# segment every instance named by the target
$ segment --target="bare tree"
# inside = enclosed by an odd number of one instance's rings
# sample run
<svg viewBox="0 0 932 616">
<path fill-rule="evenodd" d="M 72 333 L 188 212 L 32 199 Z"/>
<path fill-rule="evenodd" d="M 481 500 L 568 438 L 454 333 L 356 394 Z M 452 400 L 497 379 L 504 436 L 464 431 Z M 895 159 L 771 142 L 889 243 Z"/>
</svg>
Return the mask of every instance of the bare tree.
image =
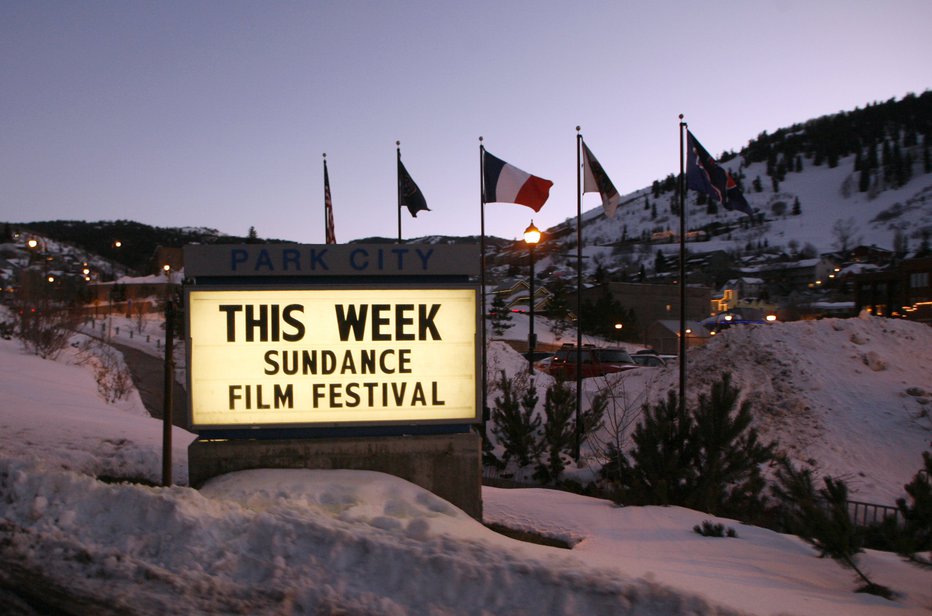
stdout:
<svg viewBox="0 0 932 616">
<path fill-rule="evenodd" d="M 16 314 L 16 324 L 15 333 L 27 351 L 44 358 L 54 359 L 66 345 L 81 319 L 74 306 L 60 297 L 60 290 L 41 273 L 30 270 L 22 271 L 20 282 L 20 288 L 14 301 L 14 307 Z"/>
<path fill-rule="evenodd" d="M 858 229 L 856 222 L 853 218 L 837 219 L 832 228 L 832 233 L 835 240 L 834 245 L 841 252 L 846 252 L 852 248 L 861 241 L 860 236 L 857 235 Z"/>
</svg>

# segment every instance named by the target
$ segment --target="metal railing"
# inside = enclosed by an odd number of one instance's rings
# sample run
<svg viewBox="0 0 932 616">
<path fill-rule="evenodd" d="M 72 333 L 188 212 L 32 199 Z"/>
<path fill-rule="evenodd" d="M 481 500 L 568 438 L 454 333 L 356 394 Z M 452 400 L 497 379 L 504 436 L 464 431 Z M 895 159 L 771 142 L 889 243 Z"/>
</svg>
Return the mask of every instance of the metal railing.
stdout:
<svg viewBox="0 0 932 616">
<path fill-rule="evenodd" d="M 881 523 L 888 517 L 892 516 L 898 525 L 901 523 L 900 512 L 898 507 L 857 501 L 847 500 L 849 514 L 853 522 L 856 526 L 865 527 L 876 525 Z"/>
</svg>

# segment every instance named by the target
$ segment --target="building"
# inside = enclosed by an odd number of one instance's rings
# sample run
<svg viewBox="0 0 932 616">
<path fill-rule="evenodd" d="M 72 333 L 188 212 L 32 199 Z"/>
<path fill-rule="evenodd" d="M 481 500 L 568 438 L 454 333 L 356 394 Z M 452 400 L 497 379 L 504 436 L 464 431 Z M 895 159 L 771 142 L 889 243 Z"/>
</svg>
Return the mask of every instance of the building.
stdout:
<svg viewBox="0 0 932 616">
<path fill-rule="evenodd" d="M 626 309 L 632 311 L 636 320 L 640 327 L 639 337 L 645 339 L 647 335 L 647 326 L 659 320 L 678 320 L 680 316 L 680 286 L 634 283 L 610 282 L 582 290 L 581 300 L 594 302 L 605 293 L 609 293 L 611 297 Z M 698 322 L 708 316 L 711 294 L 711 288 L 699 286 L 686 286 L 686 319 Z"/>
<path fill-rule="evenodd" d="M 493 295 L 501 297 L 509 310 L 526 311 L 529 307 L 529 297 L 530 287 L 528 279 L 518 278 L 505 280 L 492 291 Z M 535 299 L 534 305 L 535 311 L 544 311 L 553 294 L 541 282 L 536 280 L 534 293 Z"/>
<path fill-rule="evenodd" d="M 877 316 L 901 317 L 932 324 L 932 288 L 929 283 L 932 278 L 932 257 L 923 257 L 901 261 L 884 270 L 867 272 L 854 276 L 855 305 L 858 312 L 865 310 Z"/>
<path fill-rule="evenodd" d="M 667 355 L 679 355 L 679 332 L 680 324 L 679 320 L 663 319 L 655 321 L 648 326 L 644 343 L 660 354 Z M 686 343 L 687 349 L 695 347 L 706 343 L 712 335 L 700 322 L 686 320 Z"/>
</svg>

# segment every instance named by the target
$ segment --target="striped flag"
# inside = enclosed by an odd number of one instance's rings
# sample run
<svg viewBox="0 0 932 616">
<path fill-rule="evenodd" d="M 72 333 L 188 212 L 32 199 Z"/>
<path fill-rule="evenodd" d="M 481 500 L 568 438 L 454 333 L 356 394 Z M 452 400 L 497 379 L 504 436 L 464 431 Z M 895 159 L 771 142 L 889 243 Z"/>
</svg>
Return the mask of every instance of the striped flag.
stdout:
<svg viewBox="0 0 932 616">
<path fill-rule="evenodd" d="M 486 152 L 483 147 L 483 203 L 497 202 L 521 204 L 531 208 L 536 212 L 540 211 L 549 196 L 549 192 L 554 182 L 527 173 L 509 164 Z"/>
<path fill-rule="evenodd" d="M 617 208 L 621 201 L 618 192 L 600 164 L 586 144 L 582 141 L 583 155 L 583 193 L 598 192 L 602 199 L 603 210 L 608 218 L 614 219 Z"/>
<path fill-rule="evenodd" d="M 324 180 L 325 202 L 325 214 L 326 244 L 336 244 L 334 225 L 333 209 L 332 205 L 330 185 L 326 159 L 324 161 Z"/>
</svg>

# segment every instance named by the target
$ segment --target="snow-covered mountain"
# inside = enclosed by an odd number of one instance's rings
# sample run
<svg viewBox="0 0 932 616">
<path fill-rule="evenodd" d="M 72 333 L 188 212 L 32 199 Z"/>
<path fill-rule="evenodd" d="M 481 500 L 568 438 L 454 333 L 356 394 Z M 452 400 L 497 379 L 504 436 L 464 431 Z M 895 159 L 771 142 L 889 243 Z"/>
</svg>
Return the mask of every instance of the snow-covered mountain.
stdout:
<svg viewBox="0 0 932 616">
<path fill-rule="evenodd" d="M 848 248 L 858 244 L 875 245 L 892 251 L 897 231 L 902 234 L 913 249 L 919 246 L 925 233 L 932 231 L 932 173 L 919 173 L 903 186 L 874 193 L 857 192 L 857 175 L 853 168 L 855 155 L 840 159 L 837 167 L 811 166 L 798 173 L 789 173 L 776 192 L 768 184 L 762 192 L 745 191 L 746 198 L 765 222 L 749 224 L 746 214 L 722 210 L 711 214 L 693 191 L 687 193 L 687 227 L 689 231 L 712 230 L 706 239 L 687 240 L 690 252 L 730 251 L 740 255 L 756 250 L 765 240 L 771 251 L 798 252 L 810 244 L 821 254 L 841 249 L 839 234 L 834 229 L 840 222 L 849 227 Z M 679 221 L 671 203 L 677 197 L 670 191 L 655 199 L 649 187 L 625 196 L 614 220 L 607 218 L 599 206 L 584 213 L 584 246 L 612 246 L 656 235 L 655 246 L 647 255 L 652 258 L 657 248 L 672 252 L 678 249 L 674 236 L 678 231 Z M 725 165 L 749 177 L 765 177 L 766 163 L 753 163 L 743 168 L 737 159 Z M 561 227 L 550 230 L 551 234 L 562 236 L 565 228 L 575 227 L 575 220 L 569 220 Z M 798 200 L 801 214 L 793 214 L 793 207 Z"/>
<path fill-rule="evenodd" d="M 692 254 L 726 251 L 738 261 L 752 257 L 757 260 L 796 258 L 846 250 L 858 245 L 874 246 L 906 255 L 928 246 L 932 235 L 932 162 L 930 153 L 932 90 L 922 94 L 812 120 L 759 137 L 737 152 L 726 152 L 720 156 L 721 165 L 733 173 L 755 213 L 753 217 L 709 205 L 707 198 L 688 189 L 686 196 L 687 251 Z M 642 263 L 650 271 L 658 250 L 670 255 L 678 252 L 679 202 L 676 177 L 672 175 L 624 195 L 614 220 L 606 217 L 594 196 L 584 202 L 582 241 L 589 273 L 600 266 L 611 271 L 637 271 Z M 560 254 L 576 247 L 576 217 L 571 217 L 547 231 L 548 241 L 559 245 L 548 252 Z M 620 181 L 624 171 L 605 170 Z M 556 266 L 566 266 L 565 260 L 556 258 Z"/>
</svg>

